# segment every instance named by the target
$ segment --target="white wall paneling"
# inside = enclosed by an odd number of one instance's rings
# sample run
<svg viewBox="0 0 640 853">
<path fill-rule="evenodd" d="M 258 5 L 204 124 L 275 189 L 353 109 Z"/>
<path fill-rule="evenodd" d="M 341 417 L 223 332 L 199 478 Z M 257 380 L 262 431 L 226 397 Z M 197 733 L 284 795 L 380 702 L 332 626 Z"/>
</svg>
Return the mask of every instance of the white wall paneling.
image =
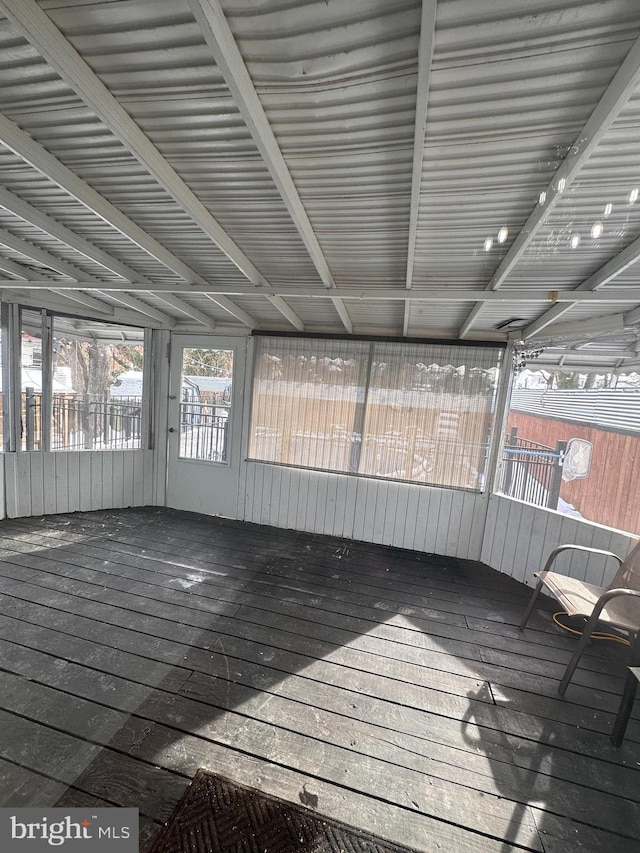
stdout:
<svg viewBox="0 0 640 853">
<path fill-rule="evenodd" d="M 480 560 L 487 501 L 486 495 L 301 469 L 291 468 L 248 461 L 241 481 L 245 490 L 239 503 L 242 518 L 251 522 L 332 535 L 423 551 Z"/>
<path fill-rule="evenodd" d="M 495 494 L 490 496 L 483 544 L 480 559 L 492 567 L 529 585 L 534 583 L 533 572 L 541 569 L 550 551 L 561 544 L 577 544 L 612 551 L 624 558 L 637 540 L 632 535 L 562 514 L 555 511 L 532 506 L 521 501 Z M 601 586 L 610 581 L 617 567 L 616 561 L 591 556 L 586 559 L 583 555 L 574 552 L 561 555 L 556 562 L 557 570 Z"/>
<path fill-rule="evenodd" d="M 478 560 L 529 585 L 533 582 L 533 572 L 541 568 L 549 552 L 559 544 L 574 543 L 613 551 L 624 557 L 635 544 L 635 538 L 628 534 L 499 495 L 487 495 L 272 465 L 248 461 L 241 481 L 244 491 L 239 500 L 239 517 L 251 522 L 338 536 L 466 559 Z M 608 566 L 596 557 L 564 556 L 556 563 L 559 570 L 597 584 L 607 582 L 616 569 L 612 560 Z"/>
<path fill-rule="evenodd" d="M 486 495 L 251 462 L 245 462 L 238 504 L 238 517 L 251 522 L 342 537 L 483 562 L 517 580 L 532 585 L 533 572 L 541 568 L 550 550 L 562 543 L 576 543 L 613 551 L 625 557 L 635 543 L 634 536 L 499 495 Z M 2 518 L 158 504 L 157 489 L 160 478 L 153 450 L 91 451 L 44 453 L 38 451 L 0 454 L 0 513 Z M 608 581 L 616 568 L 595 557 L 562 555 L 557 564 L 559 570 L 599 585 Z"/>
<path fill-rule="evenodd" d="M 144 450 L 105 451 L 31 452 L 7 453 L 0 457 L 2 461 L 4 491 L 2 497 L 3 516 L 14 517 L 147 505 L 153 502 L 153 452 Z"/>
<path fill-rule="evenodd" d="M 4 453 L 0 453 L 0 519 L 6 517 L 5 485 L 5 467 L 4 460 L 5 456 Z"/>
</svg>

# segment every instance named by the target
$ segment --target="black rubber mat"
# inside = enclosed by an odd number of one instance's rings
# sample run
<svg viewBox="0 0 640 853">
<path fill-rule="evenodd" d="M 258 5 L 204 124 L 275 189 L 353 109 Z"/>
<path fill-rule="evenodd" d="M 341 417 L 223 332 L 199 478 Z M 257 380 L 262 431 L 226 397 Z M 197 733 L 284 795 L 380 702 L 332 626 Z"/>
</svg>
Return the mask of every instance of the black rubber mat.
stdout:
<svg viewBox="0 0 640 853">
<path fill-rule="evenodd" d="M 267 795 L 257 790 L 239 785 L 208 771 L 198 770 L 191 784 L 166 825 L 147 849 L 146 853 L 245 853 L 293 853 L 300 850 L 310 853 L 406 853 L 409 849 L 334 820 L 311 809 Z"/>
</svg>

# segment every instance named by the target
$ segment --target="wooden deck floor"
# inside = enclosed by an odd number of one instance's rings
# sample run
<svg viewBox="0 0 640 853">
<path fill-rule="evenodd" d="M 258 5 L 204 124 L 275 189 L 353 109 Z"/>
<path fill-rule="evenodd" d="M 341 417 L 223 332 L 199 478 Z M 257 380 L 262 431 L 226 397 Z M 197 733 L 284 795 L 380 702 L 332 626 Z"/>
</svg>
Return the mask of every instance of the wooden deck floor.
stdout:
<svg viewBox="0 0 640 853">
<path fill-rule="evenodd" d="M 523 849 L 551 853 L 633 851 L 640 849 L 640 723 L 636 711 L 623 746 L 616 750 L 608 739 L 622 688 L 626 648 L 614 643 L 593 643 L 563 700 L 555 689 L 575 641 L 552 625 L 545 601 L 523 635 L 516 627 L 530 591 L 484 566 L 374 546 L 155 509 L 91 513 L 0 522 L 0 805 L 122 805 L 139 807 L 145 843 L 168 815 L 200 765 L 421 850 L 461 853 Z"/>
</svg>

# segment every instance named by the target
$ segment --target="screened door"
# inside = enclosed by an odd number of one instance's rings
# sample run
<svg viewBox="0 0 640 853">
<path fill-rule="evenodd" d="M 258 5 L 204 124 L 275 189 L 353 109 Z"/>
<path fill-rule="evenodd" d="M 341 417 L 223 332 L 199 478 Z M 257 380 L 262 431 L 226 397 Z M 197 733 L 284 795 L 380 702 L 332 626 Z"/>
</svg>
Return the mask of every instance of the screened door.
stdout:
<svg viewBox="0 0 640 853">
<path fill-rule="evenodd" d="M 167 503 L 171 507 L 213 515 L 237 518 L 246 340 L 237 338 L 174 336 L 172 347 L 168 428 Z"/>
</svg>

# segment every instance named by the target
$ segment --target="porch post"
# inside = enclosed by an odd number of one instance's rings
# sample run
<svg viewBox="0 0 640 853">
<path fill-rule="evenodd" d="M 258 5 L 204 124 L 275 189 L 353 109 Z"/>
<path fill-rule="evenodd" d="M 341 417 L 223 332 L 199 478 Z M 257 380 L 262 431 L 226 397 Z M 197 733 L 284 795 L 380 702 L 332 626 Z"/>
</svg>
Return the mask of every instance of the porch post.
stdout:
<svg viewBox="0 0 640 853">
<path fill-rule="evenodd" d="M 547 507 L 556 510 L 558 506 L 562 479 L 563 461 L 567 446 L 567 441 L 558 441 L 555 451 L 558 457 L 554 462 L 552 470 L 547 503 Z"/>
<path fill-rule="evenodd" d="M 20 450 L 22 446 L 22 399 L 20 310 L 18 304 L 10 303 L 4 303 L 2 307 L 3 319 L 2 352 L 2 387 L 7 390 L 3 397 L 4 449 L 8 451 Z"/>
<path fill-rule="evenodd" d="M 499 472 L 502 455 L 502 446 L 508 418 L 513 381 L 513 343 L 511 341 L 504 351 L 497 394 L 494 422 L 490 442 L 489 459 L 487 469 L 485 491 L 492 493 L 497 490 L 499 483 Z"/>
</svg>

